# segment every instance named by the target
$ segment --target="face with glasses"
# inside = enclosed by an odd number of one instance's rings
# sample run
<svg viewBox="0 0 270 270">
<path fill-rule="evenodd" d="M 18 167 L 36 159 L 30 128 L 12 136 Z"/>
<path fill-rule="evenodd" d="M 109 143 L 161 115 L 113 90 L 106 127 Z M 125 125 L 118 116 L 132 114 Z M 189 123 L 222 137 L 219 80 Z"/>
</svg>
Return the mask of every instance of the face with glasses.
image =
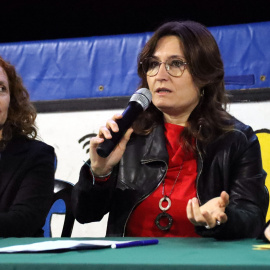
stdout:
<svg viewBox="0 0 270 270">
<path fill-rule="evenodd" d="M 155 57 L 147 57 L 149 58 L 145 58 L 142 62 L 142 67 L 145 74 L 150 77 L 156 76 L 158 74 L 161 64 L 164 64 L 165 68 L 168 73 L 169 74 L 174 77 L 180 77 L 183 73 L 186 67 L 187 63 L 182 60 L 183 59 L 178 59 L 177 57 L 173 57 L 169 59 L 164 62 L 160 61 Z"/>
<path fill-rule="evenodd" d="M 152 56 L 145 59 L 141 62 L 144 73 L 146 74 L 148 86 L 152 94 L 152 102 L 157 108 L 163 112 L 166 123 L 167 122 L 184 125 L 186 122 L 190 114 L 199 102 L 200 94 L 199 89 L 195 84 L 188 68 L 188 64 L 184 56 L 180 39 L 176 36 L 165 36 L 159 40 Z"/>
</svg>

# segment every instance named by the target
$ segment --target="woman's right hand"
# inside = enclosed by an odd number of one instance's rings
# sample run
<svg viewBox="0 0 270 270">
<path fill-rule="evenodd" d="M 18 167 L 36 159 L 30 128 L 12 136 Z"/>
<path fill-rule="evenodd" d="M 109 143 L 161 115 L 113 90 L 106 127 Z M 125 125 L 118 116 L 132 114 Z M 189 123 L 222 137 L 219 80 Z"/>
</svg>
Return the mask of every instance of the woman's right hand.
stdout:
<svg viewBox="0 0 270 270">
<path fill-rule="evenodd" d="M 270 242 L 270 223 L 266 228 L 264 232 L 264 234 L 267 240 Z"/>
<path fill-rule="evenodd" d="M 98 135 L 95 137 L 91 138 L 90 143 L 90 152 L 91 168 L 95 176 L 100 176 L 105 175 L 111 172 L 114 166 L 119 162 L 125 151 L 127 142 L 128 142 L 133 131 L 133 129 L 129 128 L 119 143 L 107 158 L 103 158 L 98 155 L 96 151 L 98 145 L 104 141 L 104 139 L 111 139 L 112 137 L 110 130 L 114 132 L 118 132 L 119 130 L 116 120 L 122 118 L 122 114 L 116 114 L 110 119 L 106 122 L 106 126 L 100 127 Z"/>
</svg>

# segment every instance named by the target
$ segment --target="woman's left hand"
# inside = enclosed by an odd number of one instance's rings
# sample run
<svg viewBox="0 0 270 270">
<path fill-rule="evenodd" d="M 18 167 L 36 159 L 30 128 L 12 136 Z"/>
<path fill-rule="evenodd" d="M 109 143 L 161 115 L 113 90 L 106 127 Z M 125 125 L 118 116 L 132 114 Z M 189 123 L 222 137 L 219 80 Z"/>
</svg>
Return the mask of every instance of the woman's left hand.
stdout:
<svg viewBox="0 0 270 270">
<path fill-rule="evenodd" d="M 200 206 L 197 198 L 194 198 L 190 199 L 187 205 L 186 211 L 187 213 L 187 217 L 190 221 L 190 222 L 196 226 L 204 226 L 209 229 L 214 228 L 214 227 L 223 223 L 227 222 L 227 215 L 225 214 L 225 210 L 227 206 L 229 203 L 229 196 L 227 192 L 223 191 L 222 190 L 220 197 L 217 197 L 210 200 L 206 203 L 204 205 Z"/>
</svg>

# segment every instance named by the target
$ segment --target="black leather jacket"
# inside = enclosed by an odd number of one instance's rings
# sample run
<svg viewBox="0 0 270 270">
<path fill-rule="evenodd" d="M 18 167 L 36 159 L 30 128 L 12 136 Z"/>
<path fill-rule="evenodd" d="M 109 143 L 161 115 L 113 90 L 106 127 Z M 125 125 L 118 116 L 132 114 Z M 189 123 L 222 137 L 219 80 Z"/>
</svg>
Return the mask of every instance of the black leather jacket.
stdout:
<svg viewBox="0 0 270 270">
<path fill-rule="evenodd" d="M 221 191 L 226 190 L 230 196 L 230 202 L 226 209 L 228 219 L 226 223 L 209 230 L 201 226 L 196 226 L 196 232 L 202 236 L 213 237 L 223 239 L 232 239 L 248 237 L 257 237 L 261 231 L 264 224 L 268 203 L 268 193 L 264 185 L 266 175 L 262 168 L 260 146 L 257 138 L 251 128 L 236 120 L 235 121 L 235 129 L 221 136 L 211 143 L 203 150 L 197 144 L 198 154 L 197 168 L 198 172 L 196 181 L 197 191 L 197 197 L 202 205 L 209 200 L 220 195 Z M 130 215 L 136 206 L 147 197 L 160 185 L 166 174 L 168 165 L 168 157 L 163 126 L 159 126 L 148 136 L 133 135 L 119 164 L 115 167 L 111 176 L 107 182 L 94 184 L 87 164 L 82 167 L 79 180 L 73 190 L 73 209 L 76 219 L 81 223 L 99 221 L 106 213 L 110 212 L 107 229 L 107 236 L 124 236 L 126 225 Z"/>
</svg>

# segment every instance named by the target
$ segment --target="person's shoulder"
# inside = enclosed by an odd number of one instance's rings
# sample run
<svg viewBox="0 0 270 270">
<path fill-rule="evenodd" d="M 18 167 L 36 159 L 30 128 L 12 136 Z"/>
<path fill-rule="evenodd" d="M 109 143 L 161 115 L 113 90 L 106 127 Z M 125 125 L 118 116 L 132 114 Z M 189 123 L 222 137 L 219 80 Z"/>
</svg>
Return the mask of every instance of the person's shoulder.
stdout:
<svg viewBox="0 0 270 270">
<path fill-rule="evenodd" d="M 14 142 L 17 144 L 19 144 L 22 146 L 24 145 L 29 150 L 43 151 L 51 153 L 54 153 L 54 148 L 50 145 L 38 139 L 35 139 L 29 138 L 25 136 L 16 136 L 18 137 L 14 138 Z"/>
<path fill-rule="evenodd" d="M 50 145 L 42 141 L 37 139 L 33 139 L 27 138 L 28 142 L 31 146 L 36 148 L 45 150 L 50 152 L 54 152 L 54 148 Z"/>
<path fill-rule="evenodd" d="M 233 118 L 234 124 L 234 131 L 244 135 L 247 137 L 249 137 L 255 135 L 255 134 L 252 127 L 246 124 L 235 118 Z"/>
<path fill-rule="evenodd" d="M 223 139 L 225 140 L 229 140 L 231 144 L 234 144 L 236 142 L 240 143 L 244 145 L 249 144 L 258 140 L 256 135 L 252 127 L 244 123 L 238 119 L 234 117 L 231 119 L 231 123 L 232 129 L 224 134 Z"/>
<path fill-rule="evenodd" d="M 233 126 L 234 124 L 234 129 L 242 130 L 243 131 L 247 130 L 252 129 L 250 126 L 244 123 L 238 119 L 234 117 L 232 119 Z"/>
</svg>

